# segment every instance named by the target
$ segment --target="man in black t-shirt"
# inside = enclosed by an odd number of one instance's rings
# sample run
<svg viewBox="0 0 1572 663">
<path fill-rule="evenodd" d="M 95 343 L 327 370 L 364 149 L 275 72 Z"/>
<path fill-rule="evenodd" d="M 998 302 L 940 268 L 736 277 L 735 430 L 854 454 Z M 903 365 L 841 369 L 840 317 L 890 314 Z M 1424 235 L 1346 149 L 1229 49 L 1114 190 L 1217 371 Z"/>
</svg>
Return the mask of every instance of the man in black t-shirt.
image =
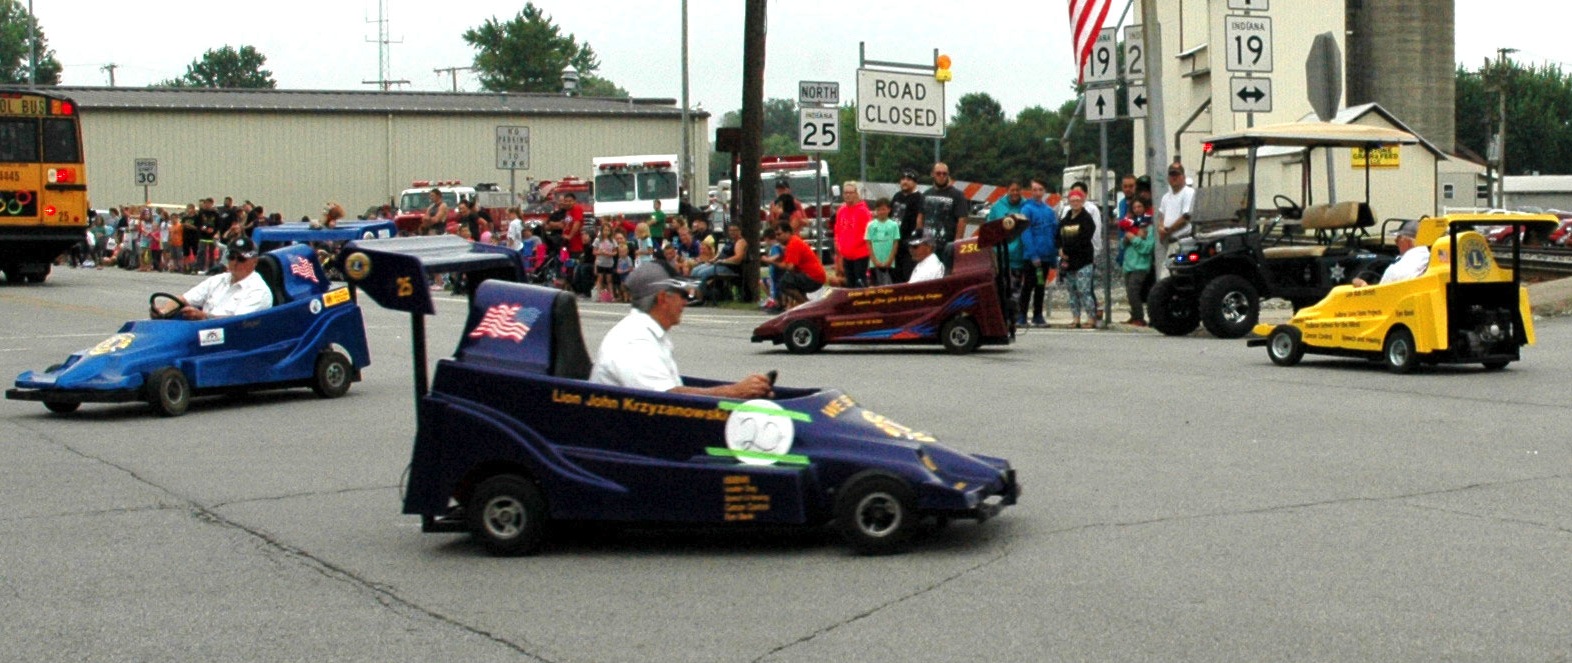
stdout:
<svg viewBox="0 0 1572 663">
<path fill-rule="evenodd" d="M 964 238 L 970 206 L 970 201 L 960 190 L 954 187 L 947 164 L 940 162 L 934 164 L 931 174 L 934 184 L 923 194 L 921 220 L 923 228 L 935 238 L 935 251 L 941 258 L 947 269 L 951 267 L 953 258 L 950 246 L 955 240 Z"/>
<path fill-rule="evenodd" d="M 900 224 L 900 240 L 897 244 L 894 278 L 896 282 L 907 282 L 914 263 L 908 242 L 919 237 L 921 228 L 920 223 L 923 196 L 917 189 L 917 172 L 911 169 L 902 171 L 899 185 L 900 189 L 891 199 L 891 217 Z"/>
</svg>

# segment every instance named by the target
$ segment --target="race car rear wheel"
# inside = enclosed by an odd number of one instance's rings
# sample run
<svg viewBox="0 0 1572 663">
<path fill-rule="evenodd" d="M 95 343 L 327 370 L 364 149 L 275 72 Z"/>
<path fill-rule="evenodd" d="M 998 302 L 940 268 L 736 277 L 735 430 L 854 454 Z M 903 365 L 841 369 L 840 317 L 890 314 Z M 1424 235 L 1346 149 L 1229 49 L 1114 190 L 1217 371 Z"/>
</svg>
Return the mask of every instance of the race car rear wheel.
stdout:
<svg viewBox="0 0 1572 663">
<path fill-rule="evenodd" d="M 1274 328 L 1268 338 L 1267 346 L 1269 357 L 1273 363 L 1279 366 L 1293 366 L 1301 360 L 1305 351 L 1300 330 L 1294 326 L 1283 324 Z"/>
<path fill-rule="evenodd" d="M 1176 286 L 1171 278 L 1164 278 L 1156 283 L 1150 291 L 1149 304 L 1150 321 L 1151 327 L 1168 336 L 1183 336 L 1192 333 L 1200 324 L 1195 300 L 1180 294 Z"/>
<path fill-rule="evenodd" d="M 837 527 L 849 545 L 861 554 L 878 555 L 894 553 L 904 548 L 921 523 L 915 511 L 915 493 L 904 481 L 885 475 L 860 474 L 851 478 L 836 498 L 835 517 Z"/>
<path fill-rule="evenodd" d="M 516 475 L 499 475 L 488 478 L 476 488 L 467 505 L 471 532 L 491 554 L 498 556 L 515 556 L 531 554 L 537 550 L 544 537 L 546 522 L 546 502 L 539 488 L 526 478 Z"/>
<path fill-rule="evenodd" d="M 168 417 L 180 416 L 188 410 L 190 399 L 190 388 L 187 379 L 176 367 L 166 367 L 154 371 L 148 379 L 145 386 L 147 390 L 146 398 L 157 414 Z"/>
<path fill-rule="evenodd" d="M 1250 280 L 1235 274 L 1224 274 L 1210 281 L 1202 290 L 1198 301 L 1200 317 L 1207 330 L 1215 337 L 1232 339 L 1244 336 L 1257 322 L 1259 315 L 1259 293 Z"/>
<path fill-rule="evenodd" d="M 81 403 L 77 401 L 44 401 L 44 405 L 50 412 L 62 414 L 66 414 L 74 412 L 80 407 Z"/>
<path fill-rule="evenodd" d="M 822 334 L 816 325 L 806 320 L 800 320 L 789 325 L 784 332 L 785 344 L 790 352 L 798 354 L 806 354 L 818 351 L 824 345 Z"/>
<path fill-rule="evenodd" d="M 316 362 L 314 376 L 311 388 L 321 398 L 337 398 L 346 394 L 352 382 L 354 368 L 348 358 L 336 351 L 328 351 L 320 354 Z"/>
<path fill-rule="evenodd" d="M 1419 362 L 1418 355 L 1412 333 L 1405 327 L 1400 326 L 1392 329 L 1388 334 L 1383 345 L 1382 355 L 1386 366 L 1390 372 L 1401 374 L 1410 373 Z"/>
<path fill-rule="evenodd" d="M 975 321 L 965 316 L 955 316 L 946 321 L 941 327 L 940 334 L 941 340 L 946 350 L 956 354 L 966 354 L 974 351 L 980 344 L 980 331 Z"/>
</svg>

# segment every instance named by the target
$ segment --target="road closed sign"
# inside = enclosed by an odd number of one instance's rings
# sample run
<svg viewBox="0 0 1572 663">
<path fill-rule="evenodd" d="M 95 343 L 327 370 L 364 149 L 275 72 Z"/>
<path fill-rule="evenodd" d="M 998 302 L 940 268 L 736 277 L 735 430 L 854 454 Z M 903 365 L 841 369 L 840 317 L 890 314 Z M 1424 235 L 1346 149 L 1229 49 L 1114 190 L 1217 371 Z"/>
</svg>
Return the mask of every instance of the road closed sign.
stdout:
<svg viewBox="0 0 1572 663">
<path fill-rule="evenodd" d="M 946 130 L 946 110 L 944 85 L 936 81 L 931 73 L 918 74 L 859 69 L 857 76 L 858 96 L 857 130 L 861 132 L 936 138 L 944 138 Z"/>
</svg>

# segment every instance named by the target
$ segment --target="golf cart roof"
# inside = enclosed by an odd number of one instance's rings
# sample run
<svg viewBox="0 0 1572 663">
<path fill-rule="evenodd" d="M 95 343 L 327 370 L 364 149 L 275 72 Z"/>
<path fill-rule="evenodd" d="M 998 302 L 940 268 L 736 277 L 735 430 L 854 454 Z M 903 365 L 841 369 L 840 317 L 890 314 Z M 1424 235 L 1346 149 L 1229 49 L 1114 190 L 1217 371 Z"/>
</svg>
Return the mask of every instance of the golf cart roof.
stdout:
<svg viewBox="0 0 1572 663">
<path fill-rule="evenodd" d="M 1345 124 L 1321 122 L 1292 122 L 1250 128 L 1206 138 L 1204 142 L 1211 144 L 1214 150 L 1225 150 L 1264 146 L 1333 147 L 1364 147 L 1378 145 L 1394 145 L 1417 144 L 1421 141 L 1413 134 L 1396 129 L 1354 124 Z"/>
<path fill-rule="evenodd" d="M 490 277 L 518 282 L 525 272 L 519 253 L 505 247 L 469 241 L 454 235 L 361 240 L 351 241 L 339 250 L 338 260 L 348 281 L 387 309 L 430 315 L 435 313 L 429 290 L 430 277 L 438 274 L 453 273 L 471 275 L 471 288 Z"/>
</svg>

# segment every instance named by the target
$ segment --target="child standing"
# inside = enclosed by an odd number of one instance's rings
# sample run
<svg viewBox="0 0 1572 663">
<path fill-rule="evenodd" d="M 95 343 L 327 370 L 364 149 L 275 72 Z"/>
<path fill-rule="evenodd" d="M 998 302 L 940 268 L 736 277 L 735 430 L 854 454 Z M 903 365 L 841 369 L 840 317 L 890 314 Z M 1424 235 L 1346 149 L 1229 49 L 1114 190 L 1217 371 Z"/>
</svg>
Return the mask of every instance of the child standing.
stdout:
<svg viewBox="0 0 1572 663">
<path fill-rule="evenodd" d="M 873 218 L 866 227 L 865 238 L 870 248 L 871 269 L 874 277 L 873 285 L 889 285 L 893 283 L 893 270 L 897 243 L 900 237 L 900 224 L 889 217 L 892 205 L 888 198 L 881 198 L 874 202 Z"/>
<path fill-rule="evenodd" d="M 614 280 L 619 302 L 626 303 L 631 303 L 631 298 L 628 290 L 625 286 L 627 279 L 634 267 L 634 262 L 628 251 L 629 245 L 625 242 L 618 242 L 616 272 Z"/>
<path fill-rule="evenodd" d="M 602 223 L 599 228 L 599 237 L 594 243 L 593 255 L 594 259 L 594 272 L 596 276 L 596 287 L 598 291 L 598 301 L 609 302 L 613 300 L 613 278 L 615 274 L 616 258 L 616 244 L 610 232 L 611 227 L 610 223 Z"/>
<path fill-rule="evenodd" d="M 1124 234 L 1121 239 L 1122 265 L 1127 296 L 1131 311 L 1131 318 L 1125 323 L 1139 327 L 1147 326 L 1144 314 L 1144 295 L 1148 280 L 1151 276 L 1154 256 L 1155 240 L 1151 228 L 1152 219 L 1146 212 L 1144 202 L 1138 198 L 1130 202 L 1130 216 L 1118 224 Z"/>
</svg>

